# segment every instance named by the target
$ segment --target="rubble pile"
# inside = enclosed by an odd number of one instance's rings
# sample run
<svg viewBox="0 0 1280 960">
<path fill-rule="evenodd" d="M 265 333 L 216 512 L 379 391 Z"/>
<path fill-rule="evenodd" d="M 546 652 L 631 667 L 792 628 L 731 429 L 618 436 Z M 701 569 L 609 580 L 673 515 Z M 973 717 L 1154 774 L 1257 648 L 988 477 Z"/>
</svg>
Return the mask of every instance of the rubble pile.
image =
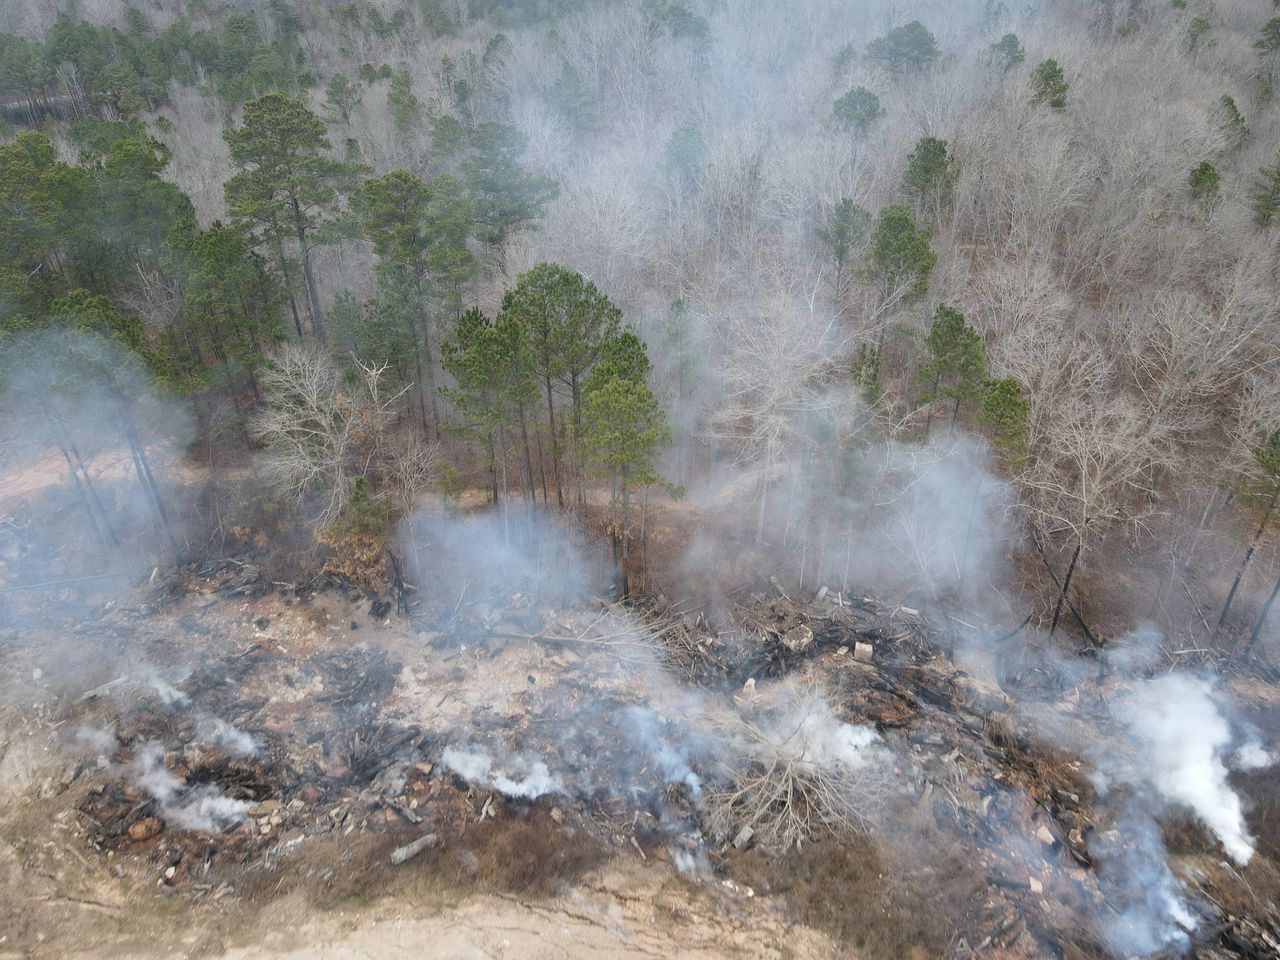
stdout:
<svg viewBox="0 0 1280 960">
<path fill-rule="evenodd" d="M 961 843 L 986 881 L 986 899 L 974 905 L 958 944 L 972 951 L 1007 950 L 1020 957 L 1078 958 L 1115 956 L 1097 930 L 1099 915 L 1124 913 L 1123 893 L 1107 882 L 1111 861 L 1123 858 L 1129 839 L 1115 819 L 1115 805 L 1097 804 L 1088 766 L 1079 758 L 1044 742 L 1018 719 L 1013 698 L 1038 698 L 1046 687 L 1040 670 L 1025 671 L 1026 687 L 970 675 L 953 662 L 954 632 L 913 610 L 822 591 L 809 605 L 757 594 L 738 616 L 745 637 L 757 637 L 766 673 L 797 672 L 837 693 L 834 700 L 848 722 L 873 725 L 899 757 L 909 758 L 903 777 L 944 836 Z M 1182 942 L 1167 953 L 1210 958 L 1276 956 L 1280 937 L 1280 904 L 1252 905 L 1251 915 L 1227 902 L 1237 896 L 1238 874 L 1218 856 L 1201 856 L 1187 873 L 1200 914 Z M 1066 724 L 1075 716 L 1105 729 L 1104 700 L 1112 694 L 1104 677 L 1098 688 L 1053 699 Z M 721 863 L 730 870 L 734 851 L 726 848 Z"/>
<path fill-rule="evenodd" d="M 681 752 L 670 723 L 680 708 L 659 709 L 643 678 L 657 670 L 675 690 L 745 702 L 769 682 L 796 675 L 824 692 L 842 722 L 872 727 L 889 749 L 903 803 L 964 854 L 983 891 L 956 923 L 955 955 L 1072 959 L 1116 956 L 1098 930 L 1098 916 L 1125 910 L 1107 876 L 1129 842 L 1114 806 L 1099 801 L 1085 760 L 1039 739 L 1018 709 L 1048 686 L 1034 668 L 1000 677 L 973 675 L 953 659 L 963 623 L 879 600 L 823 590 L 808 603 L 792 599 L 776 584 L 743 598 L 730 629 L 713 629 L 703 617 L 637 604 L 625 612 L 604 602 L 568 604 L 520 594 L 442 604 L 426 622 L 387 621 L 386 601 L 351 590 L 335 595 L 332 582 L 276 583 L 246 563 L 224 563 L 155 585 L 146 606 L 110 609 L 79 627 L 78 640 L 100 643 L 116 660 L 165 664 L 158 677 L 138 668 L 107 678 L 66 706 L 65 729 L 80 729 L 77 764 L 59 786 L 74 806 L 74 832 L 114 870 L 127 870 L 194 899 L 225 899 L 252 873 L 277 869 L 312 838 L 383 834 L 390 864 L 406 864 L 486 820 L 523 817 L 584 833 L 619 855 L 673 862 L 689 875 L 734 883 L 735 863 L 760 841 L 745 831 L 713 842 L 706 831 L 698 793 L 715 764 Z M 1247 903 L 1248 885 L 1193 825 L 1200 846 L 1179 860 L 1178 874 L 1198 912 L 1180 948 L 1202 958 L 1276 957 L 1280 916 L 1275 903 Z M 1062 723 L 1104 724 L 1110 677 L 1044 701 Z M 546 787 L 527 787 L 530 757 L 543 765 Z M 485 760 L 474 769 L 444 762 L 448 754 Z M 653 750 L 634 749 L 638 727 Z M 893 843 L 893 812 L 880 833 Z"/>
</svg>

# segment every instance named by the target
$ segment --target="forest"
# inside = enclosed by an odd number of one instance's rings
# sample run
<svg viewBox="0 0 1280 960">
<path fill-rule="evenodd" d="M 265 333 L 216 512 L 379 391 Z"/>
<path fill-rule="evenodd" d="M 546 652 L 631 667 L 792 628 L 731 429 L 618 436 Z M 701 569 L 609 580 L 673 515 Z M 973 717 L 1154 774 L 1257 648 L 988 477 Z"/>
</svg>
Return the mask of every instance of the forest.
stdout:
<svg viewBox="0 0 1280 960">
<path fill-rule="evenodd" d="M 1210 788 L 1175 790 L 1167 770 L 1133 785 L 1161 865 L 1179 849 L 1165 814 L 1185 810 L 1241 865 L 1242 842 L 1280 859 L 1279 807 L 1239 779 L 1267 764 L 1230 762 L 1280 720 L 1267 696 L 1231 708 L 1244 685 L 1280 682 L 1280 5 L 1258 0 L 634 0 L 0 0 L 0 484 L 1 622 L 19 650 L 45 587 L 74 589 L 80 608 L 155 582 L 250 565 L 274 584 L 325 581 L 362 609 L 450 635 L 473 602 L 497 609 L 572 588 L 642 622 L 659 648 L 685 619 L 710 636 L 777 633 L 779 670 L 820 634 L 816 613 L 746 613 L 751 602 L 866 604 L 936 625 L 931 656 L 1068 701 L 1086 678 L 1166 692 L 1102 711 L 1159 760 L 1164 741 L 1145 725 L 1179 683 L 1225 730 L 1206 755 Z M 1200 951 L 1188 914 L 1147 904 L 1144 933 L 1101 934 L 1094 951 L 1038 953 L 1003 929 L 970 954 L 920 935 L 925 955 L 1098 957 Z M 698 813 L 704 834 L 800 849 L 841 787 L 821 782 L 805 827 L 741 819 L 742 793 Z M 1030 723 L 1051 751 L 1088 751 L 1031 703 L 976 711 Z M 728 738 L 739 745 L 793 715 L 833 717 L 834 702 L 808 696 Z M 661 663 L 702 678 L 709 646 L 694 641 Z M 1174 883 L 1164 868 L 1127 874 L 1123 889 Z M 867 956 L 899 955 L 884 942 L 836 932 Z M 717 653 L 726 678 L 755 685 L 744 660 Z M 544 642 L 572 631 L 551 621 L 516 632 Z M 837 828 L 865 821 L 841 794 Z"/>
</svg>

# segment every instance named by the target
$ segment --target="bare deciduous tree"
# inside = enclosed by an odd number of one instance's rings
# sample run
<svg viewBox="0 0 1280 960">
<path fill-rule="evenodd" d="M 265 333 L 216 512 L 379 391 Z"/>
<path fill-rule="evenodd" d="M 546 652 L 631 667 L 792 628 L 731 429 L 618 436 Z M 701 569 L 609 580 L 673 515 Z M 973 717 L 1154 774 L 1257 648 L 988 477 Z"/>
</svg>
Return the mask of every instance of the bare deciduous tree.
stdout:
<svg viewBox="0 0 1280 960">
<path fill-rule="evenodd" d="M 321 346 L 290 342 L 277 351 L 260 379 L 265 402 L 251 422 L 251 433 L 264 447 L 261 476 L 288 498 L 311 507 L 314 522 L 320 527 L 332 523 L 351 494 L 358 477 L 370 477 L 404 389 L 390 393 L 382 382 L 386 367 L 357 363 L 349 381 Z"/>
<path fill-rule="evenodd" d="M 846 724 L 835 717 L 821 692 L 788 686 L 775 694 L 775 700 L 751 711 L 725 711 L 712 715 L 713 724 L 730 745 L 734 758 L 724 783 L 708 789 L 701 800 L 711 834 L 730 840 L 747 828 L 753 841 L 779 853 L 820 836 L 866 830 L 876 822 L 890 793 L 890 778 L 878 752 L 875 731 Z"/>
</svg>

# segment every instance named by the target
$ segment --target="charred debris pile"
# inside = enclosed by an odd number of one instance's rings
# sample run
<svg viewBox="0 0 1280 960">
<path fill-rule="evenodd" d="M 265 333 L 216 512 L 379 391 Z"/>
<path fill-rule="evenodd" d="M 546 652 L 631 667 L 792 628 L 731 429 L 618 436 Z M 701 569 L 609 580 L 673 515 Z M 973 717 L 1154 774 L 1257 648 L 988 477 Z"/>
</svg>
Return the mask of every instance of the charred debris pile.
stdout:
<svg viewBox="0 0 1280 960">
<path fill-rule="evenodd" d="M 251 566 L 232 562 L 156 586 L 151 631 L 181 631 L 187 644 L 221 632 L 224 642 L 179 677 L 127 670 L 72 702 L 78 760 L 59 786 L 74 803 L 76 829 L 87 846 L 115 865 L 194 899 L 223 899 L 256 872 L 277 870 L 314 836 L 384 835 L 384 854 L 396 867 L 488 820 L 522 817 L 628 855 L 673 862 L 694 880 L 732 879 L 755 843 L 751 832 L 711 830 L 699 794 L 718 774 L 695 750 L 681 751 L 678 765 L 621 750 L 623 715 L 648 707 L 645 691 L 586 666 L 595 654 L 626 661 L 638 639 L 597 627 L 603 611 L 550 609 L 516 593 L 503 604 L 457 604 L 427 622 L 400 629 L 387 600 L 371 598 L 372 615 L 386 625 L 335 645 L 291 649 L 202 617 L 234 604 L 253 611 L 309 604 L 336 583 L 273 584 Z M 715 629 L 699 614 L 639 601 L 626 614 L 644 627 L 656 667 L 688 691 L 716 690 L 737 709 L 749 711 L 760 688 L 788 676 L 822 688 L 840 720 L 873 729 L 891 754 L 895 795 L 875 833 L 891 846 L 900 812 L 908 810 L 960 851 L 979 892 L 955 919 L 954 954 L 1076 958 L 1118 955 L 1098 931 L 1098 915 L 1124 917 L 1132 890 L 1109 885 L 1109 871 L 1126 856 L 1129 837 L 1114 804 L 1098 803 L 1087 762 L 1036 737 L 1010 693 L 1026 704 L 1047 687 L 1040 666 L 1023 664 L 984 678 L 957 667 L 954 652 L 966 625 L 872 599 L 827 591 L 800 602 L 775 583 L 739 598 L 731 629 Z M 449 662 L 467 648 L 484 670 L 513 650 L 553 650 L 544 674 L 527 676 L 528 692 L 493 710 L 489 721 L 522 756 L 542 758 L 541 773 L 525 765 L 505 779 L 449 757 L 450 750 L 477 740 L 454 723 L 431 723 L 401 695 L 411 658 Z M 1167 955 L 1256 958 L 1280 956 L 1280 909 L 1255 886 L 1276 876 L 1275 864 L 1260 854 L 1243 874 L 1224 861 L 1210 837 L 1189 819 L 1160 825 L 1180 837 L 1197 911 Z M 79 629 L 107 643 L 127 646 L 138 612 L 118 608 Z M 1074 690 L 1057 709 L 1101 718 L 1109 687 L 1106 678 Z M 659 743 L 671 718 L 653 713 Z M 445 685 L 427 692 L 442 704 L 452 693 Z"/>
</svg>

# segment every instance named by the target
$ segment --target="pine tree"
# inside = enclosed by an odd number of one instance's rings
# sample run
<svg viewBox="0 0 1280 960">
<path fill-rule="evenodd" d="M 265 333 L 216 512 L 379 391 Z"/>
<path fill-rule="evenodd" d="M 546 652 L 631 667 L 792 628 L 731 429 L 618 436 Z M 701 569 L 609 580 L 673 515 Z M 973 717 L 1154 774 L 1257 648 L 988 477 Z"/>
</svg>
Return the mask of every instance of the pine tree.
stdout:
<svg viewBox="0 0 1280 960">
<path fill-rule="evenodd" d="M 581 388 L 586 375 L 601 357 L 606 344 L 618 334 L 622 312 L 590 282 L 574 271 L 552 263 L 540 263 L 518 278 L 516 285 L 505 294 L 499 320 L 515 319 L 527 330 L 537 377 L 545 393 L 553 470 L 559 504 L 564 505 L 563 488 L 559 468 L 560 442 L 556 419 L 555 388 L 558 383 L 568 389 L 571 406 L 572 447 L 576 458 L 580 458 L 582 418 Z"/>
<path fill-rule="evenodd" d="M 880 212 L 871 243 L 869 262 L 864 275 L 876 286 L 882 305 L 897 297 L 909 301 L 919 299 L 927 292 L 929 276 L 938 256 L 931 249 L 929 231 L 918 227 L 910 208 L 906 204 L 896 203 L 884 207 Z"/>
<path fill-rule="evenodd" d="M 659 479 L 654 461 L 658 450 L 672 442 L 665 413 L 642 376 L 650 366 L 643 341 L 628 331 L 613 339 L 607 356 L 593 371 L 582 389 L 583 423 L 582 442 L 585 466 L 592 472 L 610 480 L 611 523 L 615 564 L 620 566 L 623 596 L 629 592 L 626 580 L 630 550 L 631 494 L 634 490 L 657 483 Z"/>
<path fill-rule="evenodd" d="M 869 232 L 872 220 L 869 212 L 849 198 L 842 198 L 833 211 L 830 222 L 817 230 L 818 237 L 829 250 L 835 270 L 835 285 L 839 290 L 847 266 L 855 249 L 863 242 Z"/>
<path fill-rule="evenodd" d="M 922 69 L 938 58 L 939 54 L 935 39 L 926 27 L 917 20 L 891 30 L 884 36 L 871 41 L 866 49 L 869 58 L 894 72 L 906 72 Z"/>
<path fill-rule="evenodd" d="M 363 89 L 359 81 L 354 81 L 339 72 L 332 77 L 326 87 L 325 106 L 329 114 L 335 121 L 345 125 L 350 123 L 351 114 L 359 107 L 363 99 Z"/>
<path fill-rule="evenodd" d="M 1192 54 L 1205 47 L 1211 46 L 1213 42 L 1210 36 L 1212 25 L 1209 20 L 1202 16 L 1192 17 L 1188 23 L 1186 31 L 1186 41 L 1188 52 Z"/>
<path fill-rule="evenodd" d="M 863 132 L 874 122 L 884 115 L 879 97 L 872 91 L 862 85 L 851 89 L 834 102 L 832 113 L 835 123 L 842 129 Z"/>
<path fill-rule="evenodd" d="M 989 381 L 985 386 L 979 420 L 988 431 L 993 445 L 1010 466 L 1016 466 L 1027 454 L 1027 441 L 1026 436 L 1028 405 L 1017 380 L 1012 377 Z"/>
<path fill-rule="evenodd" d="M 1219 102 L 1218 109 L 1219 122 L 1227 139 L 1228 149 L 1237 151 L 1250 138 L 1251 132 L 1234 99 L 1228 95 L 1224 95 Z"/>
<path fill-rule="evenodd" d="M 324 338 L 325 330 L 312 263 L 312 250 L 335 239 L 331 230 L 340 212 L 340 196 L 353 182 L 360 168 L 353 164 L 328 157 L 329 144 L 323 122 L 299 102 L 278 93 L 269 93 L 245 105 L 242 125 L 225 133 L 233 161 L 240 170 L 224 185 L 228 209 L 235 221 L 247 228 L 276 259 L 282 275 L 288 280 L 291 273 L 286 250 L 292 244 L 300 260 L 312 330 L 317 338 Z M 295 325 L 302 329 L 294 306 Z"/>
<path fill-rule="evenodd" d="M 1271 18 L 1263 27 L 1258 39 L 1255 43 L 1255 47 L 1264 54 L 1273 54 L 1280 53 L 1280 17 Z"/>
<path fill-rule="evenodd" d="M 525 424 L 525 412 L 537 399 L 537 389 L 526 331 L 519 321 L 509 316 L 492 323 L 479 309 L 471 308 L 462 313 L 451 337 L 442 344 L 443 364 L 455 380 L 455 387 L 444 392 L 455 404 L 462 419 L 462 431 L 479 442 L 486 456 L 494 502 L 502 500 L 498 469 L 499 451 L 506 451 L 507 431 L 519 428 L 524 441 L 525 495 L 532 498 L 534 490 L 531 457 Z"/>
<path fill-rule="evenodd" d="M 1190 195 L 1192 199 L 1206 203 L 1215 199 L 1218 195 L 1220 187 L 1221 175 L 1211 162 L 1204 161 L 1192 169 L 1189 178 Z"/>
<path fill-rule="evenodd" d="M 1246 500 L 1260 509 L 1260 519 L 1255 532 L 1249 543 L 1240 566 L 1229 591 L 1216 626 L 1215 637 L 1227 622 L 1235 596 L 1280 501 L 1280 430 L 1276 430 L 1261 444 L 1253 449 L 1254 468 L 1253 475 L 1245 488 Z"/>
<path fill-rule="evenodd" d="M 677 195 L 682 195 L 691 191 L 695 188 L 706 164 L 706 145 L 698 127 L 691 124 L 684 124 L 674 130 L 665 147 L 662 164 L 663 175 L 669 185 L 673 187 Z"/>
<path fill-rule="evenodd" d="M 909 156 L 900 188 L 901 193 L 908 198 L 922 215 L 927 211 L 936 221 L 941 219 L 941 208 L 950 200 L 957 174 L 955 161 L 949 153 L 947 141 L 936 137 L 924 137 L 917 144 L 915 149 Z"/>
<path fill-rule="evenodd" d="M 1256 222 L 1261 226 L 1269 226 L 1280 212 L 1280 153 L 1278 153 L 1274 165 L 1261 167 L 1258 175 L 1255 179 L 1251 196 L 1251 204 Z"/>
<path fill-rule="evenodd" d="M 396 72 L 392 77 L 388 88 L 387 103 L 397 131 L 405 139 L 421 125 L 423 117 L 423 108 L 421 102 L 412 91 L 412 76 L 406 67 Z"/>
<path fill-rule="evenodd" d="M 434 351 L 432 346 L 433 308 L 455 320 L 460 317 L 464 286 L 476 273 L 477 264 L 467 245 L 474 207 L 460 180 L 445 174 L 427 181 L 405 170 L 397 170 L 365 182 L 353 198 L 365 234 L 379 257 L 384 286 L 394 287 L 399 277 L 407 278 L 410 289 L 404 292 L 408 300 L 402 313 L 410 335 L 420 391 L 418 404 L 425 423 L 426 406 L 430 404 L 433 422 L 439 427 L 440 417 L 435 395 Z"/>
<path fill-rule="evenodd" d="M 475 237 L 485 243 L 500 245 L 513 233 L 539 217 L 545 204 L 557 196 L 559 188 L 554 181 L 529 175 L 518 162 L 525 148 L 525 137 L 516 129 L 494 122 L 483 122 L 476 125 L 468 137 L 469 156 L 461 164 L 463 178 L 475 207 L 473 229 Z"/>
<path fill-rule="evenodd" d="M 988 63 L 998 66 L 1006 72 L 1025 61 L 1025 51 L 1017 35 L 1013 33 L 1007 33 L 998 41 L 992 44 L 988 53 Z"/>
<path fill-rule="evenodd" d="M 1033 93 L 1032 104 L 1046 104 L 1055 109 L 1063 109 L 1066 104 L 1066 95 L 1069 88 L 1062 69 L 1055 59 L 1044 60 L 1033 73 L 1031 84 Z"/>
<path fill-rule="evenodd" d="M 924 402 L 931 403 L 940 398 L 952 400 L 951 422 L 953 426 L 963 403 L 980 399 L 986 379 L 986 365 L 985 352 L 981 336 L 966 320 L 962 313 L 944 304 L 938 306 L 926 342 L 930 357 L 919 369 L 917 375 L 925 389 Z M 932 410 L 926 420 L 926 438 L 929 432 L 932 417 Z"/>
</svg>

